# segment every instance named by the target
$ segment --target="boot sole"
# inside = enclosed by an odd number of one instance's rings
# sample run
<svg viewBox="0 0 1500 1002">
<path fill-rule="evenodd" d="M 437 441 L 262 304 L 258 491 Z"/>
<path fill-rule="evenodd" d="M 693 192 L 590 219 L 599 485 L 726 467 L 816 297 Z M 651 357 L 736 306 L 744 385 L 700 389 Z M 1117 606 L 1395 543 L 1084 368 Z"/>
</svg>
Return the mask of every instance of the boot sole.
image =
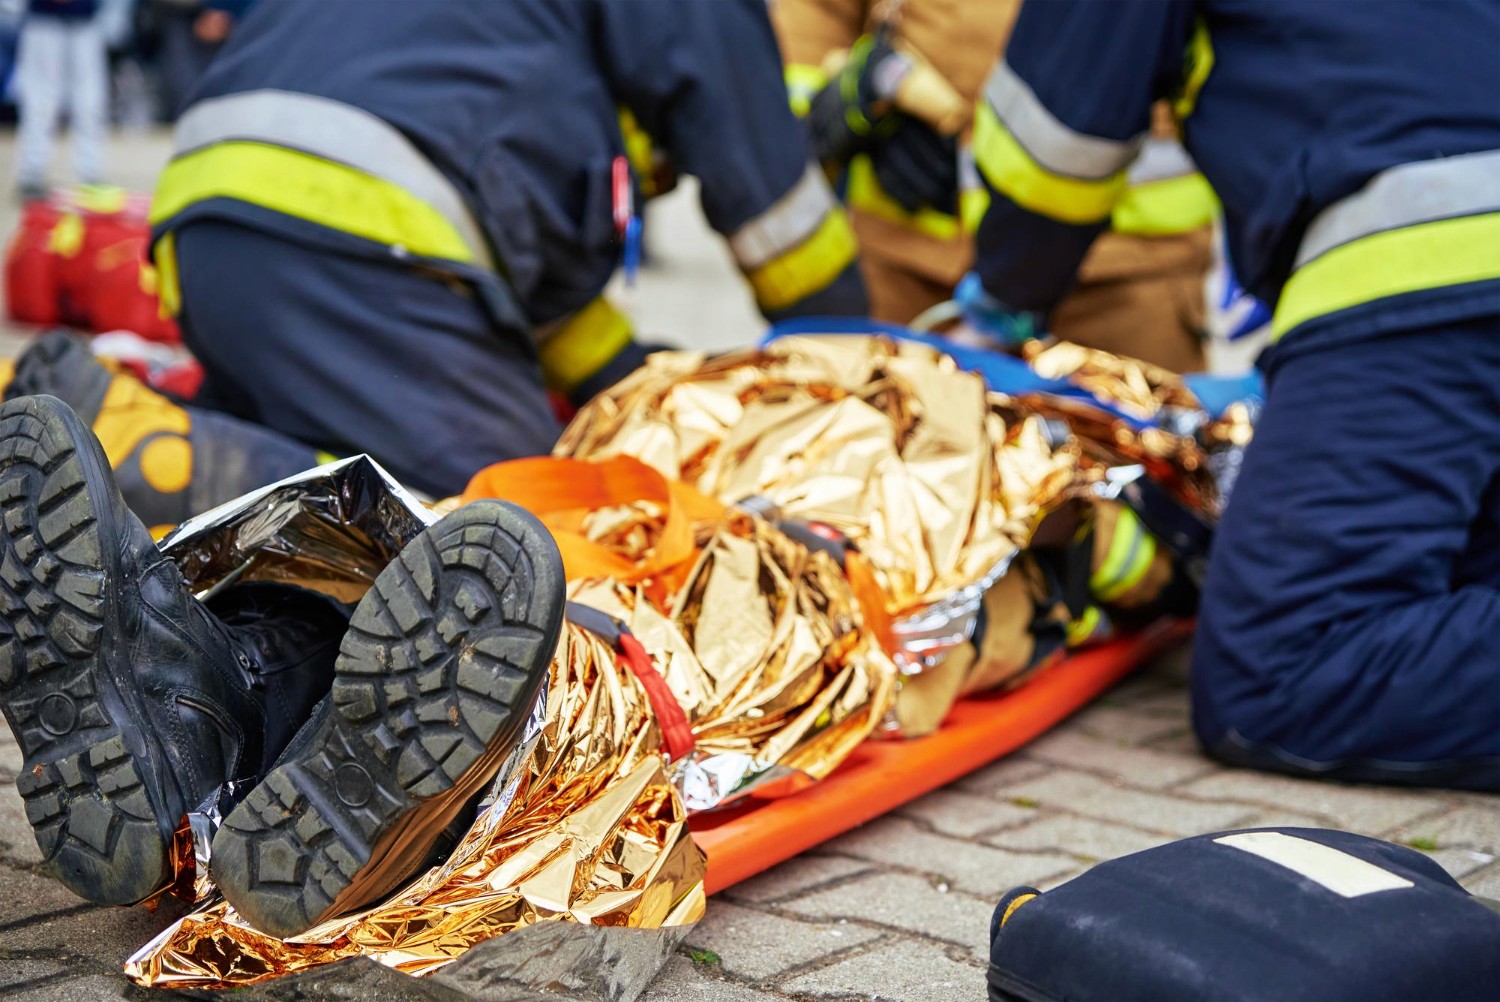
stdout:
<svg viewBox="0 0 1500 1002">
<path fill-rule="evenodd" d="M 564 573 L 556 545 L 535 517 L 512 505 L 482 500 L 454 512 L 413 540 L 380 575 L 356 608 L 336 663 L 331 712 L 303 751 L 276 767 L 228 817 L 213 841 L 211 873 L 227 900 L 257 929 L 285 939 L 329 919 L 379 902 L 422 868 L 443 831 L 493 778 L 529 716 L 556 649 L 564 611 Z"/>
<path fill-rule="evenodd" d="M 158 890 L 169 877 L 169 838 L 177 819 L 165 819 L 143 777 L 155 775 L 143 728 L 135 725 L 112 674 L 103 644 L 123 645 L 112 604 L 106 558 L 118 545 L 106 495 L 100 494 L 102 456 L 83 423 L 53 397 L 27 397 L 0 405 L 0 519 L 0 706 L 25 756 L 16 784 L 47 868 L 75 893 L 96 903 L 131 904 Z"/>
<path fill-rule="evenodd" d="M 111 374 L 96 361 L 90 349 L 66 331 L 58 329 L 42 333 L 20 357 L 11 381 L 4 391 L 4 400 L 9 401 L 31 395 L 51 395 L 66 401 L 84 424 L 91 425 L 97 417 L 112 380 Z M 74 355 L 82 355 L 81 361 L 74 361 Z"/>
</svg>

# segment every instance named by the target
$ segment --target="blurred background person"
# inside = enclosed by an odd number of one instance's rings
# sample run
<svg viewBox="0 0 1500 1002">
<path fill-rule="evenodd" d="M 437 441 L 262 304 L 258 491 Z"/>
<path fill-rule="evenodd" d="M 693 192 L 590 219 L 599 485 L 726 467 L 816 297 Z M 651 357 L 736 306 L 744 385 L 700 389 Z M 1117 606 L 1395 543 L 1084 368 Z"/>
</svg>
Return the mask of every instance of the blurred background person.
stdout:
<svg viewBox="0 0 1500 1002">
<path fill-rule="evenodd" d="M 110 44 L 122 38 L 128 29 L 130 0 L 26 0 L 18 44 L 13 85 L 19 106 L 19 128 L 15 169 L 16 192 L 23 201 L 46 195 L 54 137 L 65 115 L 69 121 L 76 181 L 86 184 L 101 184 L 105 176 L 105 147 L 109 102 L 107 50 Z"/>
</svg>

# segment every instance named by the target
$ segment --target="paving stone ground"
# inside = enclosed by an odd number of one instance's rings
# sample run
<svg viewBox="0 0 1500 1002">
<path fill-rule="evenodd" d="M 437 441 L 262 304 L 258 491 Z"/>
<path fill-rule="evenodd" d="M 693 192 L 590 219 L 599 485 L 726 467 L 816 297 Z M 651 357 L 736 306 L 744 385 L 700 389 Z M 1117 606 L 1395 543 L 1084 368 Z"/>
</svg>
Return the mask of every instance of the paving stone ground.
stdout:
<svg viewBox="0 0 1500 1002">
<path fill-rule="evenodd" d="M 1070 721 L 1014 755 L 713 898 L 707 914 L 644 997 L 652 1002 L 847 999 L 944 1000 L 982 998 L 988 917 L 999 894 L 1016 883 L 1051 888 L 1104 860 L 1187 835 L 1246 825 L 1295 824 L 1335 827 L 1419 846 L 1476 893 L 1500 897 L 1500 797 L 1442 791 L 1385 790 L 1270 777 L 1220 767 L 1199 755 L 1190 740 L 1183 660 L 1180 652 L 1139 673 Z M 0 994 L 32 1001 L 162 997 L 128 985 L 118 971 L 125 957 L 167 922 L 169 914 L 87 907 L 39 872 L 39 856 L 13 787 L 21 756 L 8 730 L 0 729 Z M 722 268 L 702 277 L 700 249 L 713 246 L 687 208 L 670 206 L 652 237 L 659 268 L 635 293 L 661 332 L 688 341 L 696 323 L 713 327 L 720 341 L 747 340 L 754 326 L 732 297 L 742 294 Z M 121 143 L 122 179 L 141 188 L 165 152 L 159 137 Z M 9 139 L 0 137 L 0 175 L 9 173 Z M 8 233 L 15 213 L 6 207 L 0 219 Z"/>
</svg>

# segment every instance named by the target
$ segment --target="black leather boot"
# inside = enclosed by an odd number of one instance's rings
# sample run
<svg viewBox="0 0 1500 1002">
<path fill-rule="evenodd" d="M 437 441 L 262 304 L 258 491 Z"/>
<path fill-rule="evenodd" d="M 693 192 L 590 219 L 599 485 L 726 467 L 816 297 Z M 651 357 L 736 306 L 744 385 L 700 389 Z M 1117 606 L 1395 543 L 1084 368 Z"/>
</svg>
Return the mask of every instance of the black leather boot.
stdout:
<svg viewBox="0 0 1500 1002">
<path fill-rule="evenodd" d="M 558 642 L 565 604 L 563 567 L 556 543 L 537 519 L 512 504 L 480 500 L 457 510 L 420 534 L 383 570 L 356 608 L 338 658 L 330 701 L 319 709 L 315 722 L 296 737 L 268 776 L 229 815 L 213 840 L 211 874 L 216 885 L 244 919 L 260 930 L 282 938 L 303 932 L 322 921 L 376 904 L 420 871 L 465 820 L 518 740 L 539 696 Z"/>
<path fill-rule="evenodd" d="M 170 879 L 168 849 L 181 816 L 227 780 L 254 778 L 277 755 L 332 682 L 332 663 L 346 620 L 342 607 L 318 595 L 283 586 L 239 586 L 215 599 L 221 618 L 194 598 L 175 564 L 158 550 L 144 525 L 126 508 L 99 443 L 75 413 L 54 397 L 16 398 L 0 407 L 0 707 L 22 747 L 25 763 L 16 784 L 48 868 L 73 891 L 93 902 L 127 904 L 150 895 Z"/>
</svg>

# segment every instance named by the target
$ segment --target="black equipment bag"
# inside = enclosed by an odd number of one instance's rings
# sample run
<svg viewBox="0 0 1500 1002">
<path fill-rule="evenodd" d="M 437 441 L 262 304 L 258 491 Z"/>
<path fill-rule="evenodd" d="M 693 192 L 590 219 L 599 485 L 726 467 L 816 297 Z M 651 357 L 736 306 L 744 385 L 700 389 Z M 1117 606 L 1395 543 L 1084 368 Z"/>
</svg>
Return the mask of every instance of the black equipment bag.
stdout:
<svg viewBox="0 0 1500 1002">
<path fill-rule="evenodd" d="M 1469 894 L 1434 861 L 1412 849 L 1345 832 L 1299 828 L 1267 828 L 1198 836 L 1109 861 L 1046 893 L 1020 887 L 1002 898 L 992 921 L 988 995 L 993 1002 L 1163 1002 L 1188 999 L 1305 1002 L 1476 1002 L 1500 999 L 1500 906 Z"/>
</svg>

